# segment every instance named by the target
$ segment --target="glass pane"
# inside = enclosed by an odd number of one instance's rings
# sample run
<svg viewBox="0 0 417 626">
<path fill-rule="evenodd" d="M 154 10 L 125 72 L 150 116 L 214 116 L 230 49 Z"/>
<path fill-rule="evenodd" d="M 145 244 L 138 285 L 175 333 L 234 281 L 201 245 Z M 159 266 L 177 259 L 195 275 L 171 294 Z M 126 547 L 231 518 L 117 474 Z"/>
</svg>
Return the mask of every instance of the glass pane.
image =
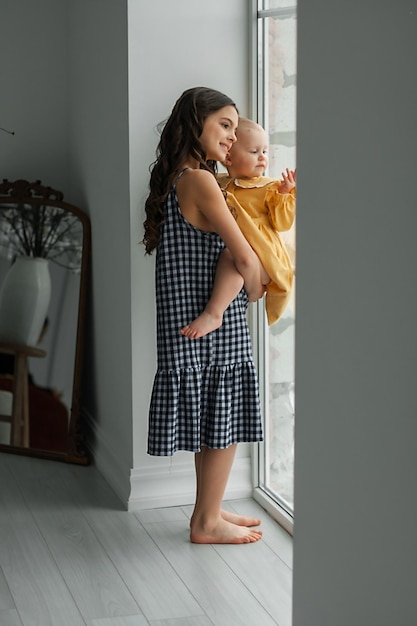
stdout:
<svg viewBox="0 0 417 626">
<path fill-rule="evenodd" d="M 263 0 L 261 3 L 262 7 L 261 8 L 265 10 L 279 8 L 295 7 L 296 5 L 296 1 L 294 0 Z"/>
<path fill-rule="evenodd" d="M 295 319 L 295 285 L 290 302 L 284 314 L 276 324 L 266 329 L 265 337 L 266 367 L 266 405 L 265 409 L 266 431 L 264 462 L 264 487 L 291 515 L 293 510 L 294 417 L 294 341 Z M 270 141 L 268 174 L 279 179 L 285 168 L 296 169 L 296 21 L 295 16 L 288 18 L 269 17 L 265 19 L 263 55 L 264 97 L 264 124 L 268 131 Z M 290 231 L 281 234 L 291 258 L 295 265 L 295 224 Z"/>
</svg>

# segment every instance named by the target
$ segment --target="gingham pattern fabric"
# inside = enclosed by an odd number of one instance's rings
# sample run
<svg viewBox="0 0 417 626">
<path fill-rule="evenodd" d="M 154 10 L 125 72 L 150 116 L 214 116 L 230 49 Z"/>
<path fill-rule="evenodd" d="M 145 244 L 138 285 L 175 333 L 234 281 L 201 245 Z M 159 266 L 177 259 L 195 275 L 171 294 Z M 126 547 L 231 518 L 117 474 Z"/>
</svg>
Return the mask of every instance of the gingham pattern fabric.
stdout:
<svg viewBox="0 0 417 626">
<path fill-rule="evenodd" d="M 194 319 L 203 310 L 211 292 L 218 257 L 224 245 L 217 233 L 205 233 L 195 228 L 181 216 L 175 188 L 169 194 L 166 204 L 167 216 L 158 246 L 156 264 L 157 344 L 157 370 L 153 387 L 149 415 L 148 454 L 171 457 L 177 450 L 200 451 L 201 446 L 221 449 L 240 442 L 262 441 L 262 427 L 260 413 L 258 383 L 252 356 L 251 344 L 246 318 L 248 302 L 244 289 L 225 312 L 223 324 L 219 329 L 197 340 L 182 336 L 178 330 Z"/>
</svg>

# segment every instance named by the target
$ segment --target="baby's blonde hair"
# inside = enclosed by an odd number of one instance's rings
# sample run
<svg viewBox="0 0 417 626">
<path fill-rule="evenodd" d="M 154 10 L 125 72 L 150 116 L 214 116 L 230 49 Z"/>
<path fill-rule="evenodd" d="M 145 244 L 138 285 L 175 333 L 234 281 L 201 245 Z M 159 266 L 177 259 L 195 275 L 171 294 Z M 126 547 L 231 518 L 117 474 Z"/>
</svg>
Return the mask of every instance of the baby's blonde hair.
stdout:
<svg viewBox="0 0 417 626">
<path fill-rule="evenodd" d="M 262 126 L 258 123 L 248 118 L 239 116 L 238 121 L 237 133 L 239 132 L 239 128 L 242 130 L 249 130 L 253 129 L 260 130 L 264 130 Z"/>
</svg>

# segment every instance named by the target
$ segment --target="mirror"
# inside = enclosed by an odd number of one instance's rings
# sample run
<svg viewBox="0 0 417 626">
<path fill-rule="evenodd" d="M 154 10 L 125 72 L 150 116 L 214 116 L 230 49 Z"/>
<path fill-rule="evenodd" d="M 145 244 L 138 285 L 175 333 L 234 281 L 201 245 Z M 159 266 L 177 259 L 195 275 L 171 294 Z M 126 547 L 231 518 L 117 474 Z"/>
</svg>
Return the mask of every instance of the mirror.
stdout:
<svg viewBox="0 0 417 626">
<path fill-rule="evenodd" d="M 86 295 L 91 240 L 89 219 L 80 209 L 63 201 L 63 193 L 42 185 L 40 181 L 33 183 L 23 180 L 12 182 L 4 180 L 0 185 L 0 451 L 36 456 L 81 464 L 89 464 L 89 459 L 83 440 L 80 389 Z"/>
</svg>

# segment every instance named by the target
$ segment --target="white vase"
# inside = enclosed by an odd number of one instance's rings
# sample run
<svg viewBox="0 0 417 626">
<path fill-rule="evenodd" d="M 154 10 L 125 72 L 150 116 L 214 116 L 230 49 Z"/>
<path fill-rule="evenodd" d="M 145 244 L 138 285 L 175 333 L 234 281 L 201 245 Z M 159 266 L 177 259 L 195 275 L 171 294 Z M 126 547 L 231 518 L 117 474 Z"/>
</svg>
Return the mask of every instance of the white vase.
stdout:
<svg viewBox="0 0 417 626">
<path fill-rule="evenodd" d="M 0 341 L 21 344 L 29 346 L 36 346 L 38 342 L 47 314 L 51 293 L 51 284 L 48 261 L 42 258 L 22 256 L 17 258 L 8 271 L 0 290 Z"/>
</svg>

